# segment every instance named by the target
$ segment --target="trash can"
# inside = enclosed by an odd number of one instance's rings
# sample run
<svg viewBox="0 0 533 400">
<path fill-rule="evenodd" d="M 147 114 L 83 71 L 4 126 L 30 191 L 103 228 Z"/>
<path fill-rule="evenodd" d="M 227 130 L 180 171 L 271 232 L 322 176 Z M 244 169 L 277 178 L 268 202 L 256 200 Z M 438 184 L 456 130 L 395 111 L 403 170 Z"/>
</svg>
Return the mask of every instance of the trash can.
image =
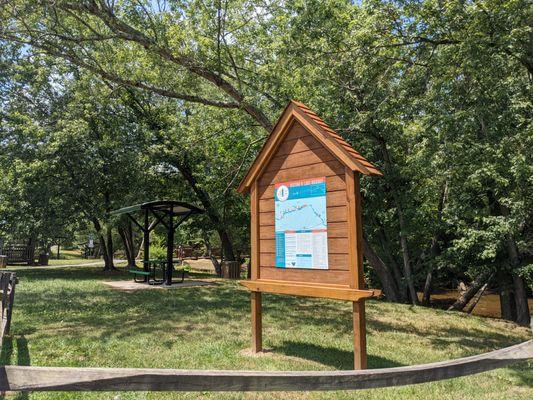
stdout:
<svg viewBox="0 0 533 400">
<path fill-rule="evenodd" d="M 240 279 L 241 266 L 239 261 L 224 261 L 221 266 L 222 273 L 222 277 L 228 279 Z"/>
<path fill-rule="evenodd" d="M 47 266 L 49 263 L 49 254 L 39 254 L 38 260 L 38 264 L 41 266 Z"/>
<path fill-rule="evenodd" d="M 6 268 L 7 266 L 7 256 L 5 255 L 0 255 L 0 268 Z"/>
</svg>

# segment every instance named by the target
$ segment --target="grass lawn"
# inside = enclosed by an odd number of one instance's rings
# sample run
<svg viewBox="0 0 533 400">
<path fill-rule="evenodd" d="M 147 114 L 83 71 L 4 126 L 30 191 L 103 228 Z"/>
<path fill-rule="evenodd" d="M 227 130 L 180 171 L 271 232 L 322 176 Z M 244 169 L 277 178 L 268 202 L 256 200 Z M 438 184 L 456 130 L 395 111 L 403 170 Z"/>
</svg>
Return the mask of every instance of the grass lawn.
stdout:
<svg viewBox="0 0 533 400">
<path fill-rule="evenodd" d="M 20 281 L 16 295 L 11 337 L 5 337 L 0 359 L 3 364 L 45 366 L 138 367 L 200 369 L 309 370 L 351 369 L 353 360 L 350 304 L 341 302 L 271 295 L 264 296 L 263 333 L 265 347 L 272 351 L 261 357 L 248 356 L 242 350 L 250 346 L 249 294 L 235 282 L 221 282 L 213 287 L 195 287 L 172 290 L 116 291 L 102 284 L 104 280 L 131 278 L 122 273 L 105 273 L 96 268 L 80 267 L 47 270 L 31 269 L 17 271 Z M 367 305 L 369 368 L 378 368 L 425 363 L 477 354 L 514 344 L 532 338 L 530 330 L 506 322 L 423 308 L 369 301 Z M 337 392 L 239 393 L 21 393 L 12 396 L 17 399 L 220 399 L 271 399 L 354 399 L 533 399 L 533 363 L 529 362 L 473 376 L 434 383 L 387 389 Z"/>
<path fill-rule="evenodd" d="M 60 258 L 56 260 L 57 253 L 57 249 L 54 245 L 51 252 L 49 262 L 49 266 L 64 265 L 71 265 L 94 264 L 95 262 L 99 262 L 103 263 L 103 259 L 87 259 L 83 258 L 80 250 L 72 250 L 60 249 Z"/>
</svg>

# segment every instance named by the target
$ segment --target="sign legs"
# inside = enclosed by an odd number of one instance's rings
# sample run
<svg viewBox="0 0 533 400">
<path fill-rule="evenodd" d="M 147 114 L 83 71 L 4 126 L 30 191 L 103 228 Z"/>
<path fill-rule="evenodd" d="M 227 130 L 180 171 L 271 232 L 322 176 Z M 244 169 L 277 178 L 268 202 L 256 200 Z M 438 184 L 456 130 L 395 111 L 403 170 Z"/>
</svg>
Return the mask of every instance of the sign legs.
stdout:
<svg viewBox="0 0 533 400">
<path fill-rule="evenodd" d="M 365 309 L 365 305 L 364 301 L 353 302 L 353 319 L 354 341 L 354 369 L 366 369 L 367 365 L 366 342 L 366 332 Z"/>
<path fill-rule="evenodd" d="M 251 300 L 252 322 L 252 352 L 257 353 L 262 351 L 262 315 L 261 292 L 251 291 Z"/>
</svg>

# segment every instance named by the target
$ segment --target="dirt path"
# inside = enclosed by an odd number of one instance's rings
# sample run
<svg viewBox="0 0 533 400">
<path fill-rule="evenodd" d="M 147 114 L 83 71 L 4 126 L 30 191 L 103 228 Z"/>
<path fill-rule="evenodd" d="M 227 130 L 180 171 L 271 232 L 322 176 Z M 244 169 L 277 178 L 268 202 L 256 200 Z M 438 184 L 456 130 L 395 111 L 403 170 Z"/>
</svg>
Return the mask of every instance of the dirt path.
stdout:
<svg viewBox="0 0 533 400">
<path fill-rule="evenodd" d="M 57 265 L 39 266 L 16 266 L 8 265 L 6 269 L 15 271 L 19 270 L 40 269 L 56 269 L 76 267 L 95 267 L 99 266 L 100 267 L 104 265 L 104 261 L 102 260 L 97 261 L 88 263 L 75 263 L 73 259 L 73 264 L 61 264 Z M 114 260 L 115 265 L 120 264 L 126 261 L 119 259 Z"/>
</svg>

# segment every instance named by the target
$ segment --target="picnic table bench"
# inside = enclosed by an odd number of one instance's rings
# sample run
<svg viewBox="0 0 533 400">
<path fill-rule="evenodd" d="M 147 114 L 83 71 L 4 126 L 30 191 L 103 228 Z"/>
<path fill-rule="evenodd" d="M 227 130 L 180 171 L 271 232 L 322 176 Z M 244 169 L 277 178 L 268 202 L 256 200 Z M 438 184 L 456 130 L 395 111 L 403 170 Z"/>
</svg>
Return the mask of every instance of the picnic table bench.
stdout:
<svg viewBox="0 0 533 400">
<path fill-rule="evenodd" d="M 161 269 L 163 278 L 165 277 L 166 268 L 168 263 L 167 260 L 150 260 L 146 262 L 147 266 L 147 270 L 135 267 L 136 268 L 131 268 L 128 272 L 134 275 L 134 281 L 138 283 L 148 282 L 150 284 L 155 285 L 164 283 L 164 279 L 157 279 L 157 274 L 156 274 L 158 267 Z M 185 272 L 185 268 L 181 268 L 181 279 L 180 283 L 184 282 Z M 173 261 L 172 263 L 171 269 L 175 266 Z M 142 281 L 137 279 L 142 276 Z"/>
<path fill-rule="evenodd" d="M 146 271 L 142 269 L 138 268 L 133 268 L 128 271 L 128 272 L 132 274 L 134 274 L 134 281 L 139 283 L 144 282 L 151 276 L 151 271 Z M 138 276 L 142 276 L 143 277 L 142 280 L 137 280 Z"/>
</svg>

